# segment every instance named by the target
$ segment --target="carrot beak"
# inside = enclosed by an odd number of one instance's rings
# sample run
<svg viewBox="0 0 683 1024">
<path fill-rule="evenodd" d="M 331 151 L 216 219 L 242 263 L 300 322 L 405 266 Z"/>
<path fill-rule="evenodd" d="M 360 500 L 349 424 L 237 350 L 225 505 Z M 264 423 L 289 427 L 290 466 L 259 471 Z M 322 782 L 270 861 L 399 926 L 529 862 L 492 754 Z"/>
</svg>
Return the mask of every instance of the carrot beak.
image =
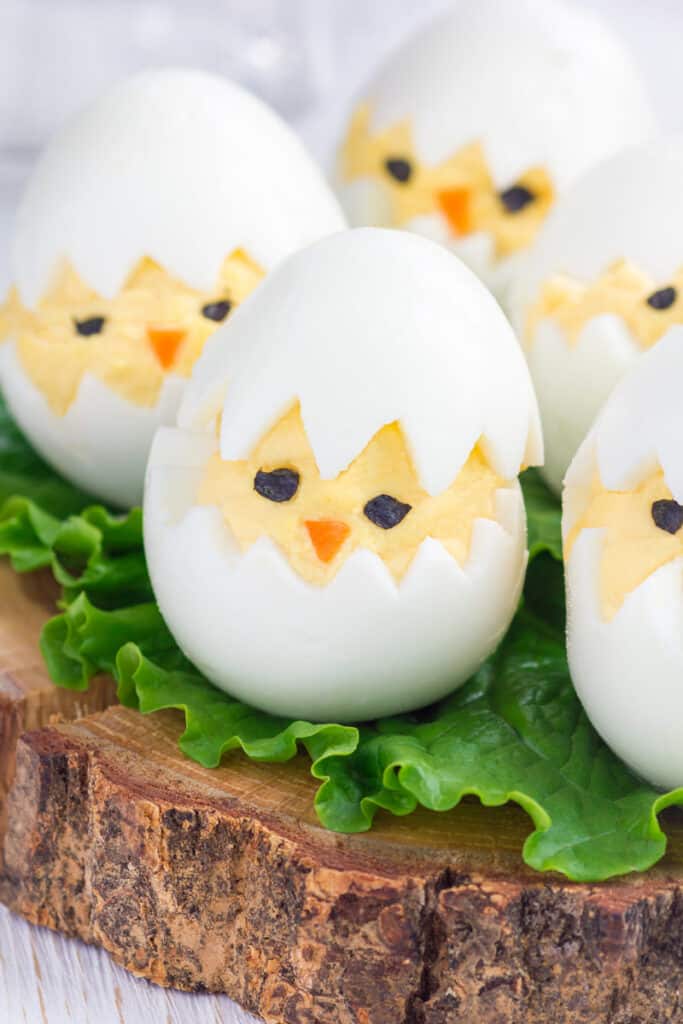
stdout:
<svg viewBox="0 0 683 1024">
<path fill-rule="evenodd" d="M 162 329 L 147 327 L 147 336 L 150 344 L 159 362 L 164 369 L 168 369 L 174 362 L 179 348 L 186 335 L 185 330 L 173 329 Z"/>
<path fill-rule="evenodd" d="M 465 235 L 472 231 L 471 208 L 471 191 L 466 188 L 454 188 L 441 191 L 437 193 L 437 201 L 451 228 L 456 235 Z"/>
<path fill-rule="evenodd" d="M 305 521 L 305 525 L 318 557 L 323 563 L 329 563 L 335 556 L 350 533 L 350 528 L 346 523 L 334 520 L 324 519 L 323 520 Z"/>
</svg>

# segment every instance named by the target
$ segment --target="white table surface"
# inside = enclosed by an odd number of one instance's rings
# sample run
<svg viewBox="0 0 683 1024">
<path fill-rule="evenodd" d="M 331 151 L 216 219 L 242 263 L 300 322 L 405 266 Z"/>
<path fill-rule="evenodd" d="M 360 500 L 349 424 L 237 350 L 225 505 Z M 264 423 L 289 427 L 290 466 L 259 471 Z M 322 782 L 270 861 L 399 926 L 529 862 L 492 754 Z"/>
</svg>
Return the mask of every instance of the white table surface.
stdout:
<svg viewBox="0 0 683 1024">
<path fill-rule="evenodd" d="M 129 976 L 99 950 L 24 923 L 0 906 L 0 1024 L 201 1024 L 258 1024 L 255 1019 L 224 997 L 186 994 L 164 990 Z M 350 99 L 376 61 L 419 22 L 447 4 L 448 0 L 354 0 L 312 0 L 308 7 L 325 32 L 324 19 L 331 19 L 334 31 L 325 33 L 322 59 L 328 76 L 322 75 L 319 103 L 299 116 L 297 125 L 313 152 L 323 161 L 330 150 Z M 683 129 L 683 108 L 680 102 L 683 73 L 679 51 L 683 34 L 683 4 L 678 0 L 579 0 L 585 5 L 601 11 L 622 34 L 639 60 L 665 128 L 671 132 Z M 31 156 L 8 148 L 6 139 L 0 137 L 0 290 L 7 281 L 7 240 L 11 229 L 12 214 Z M 160 0 L 146 9 L 157 13 L 174 0 Z M 0 47 L 3 35 L 3 0 L 0 0 Z M 223 0 L 227 9 L 239 6 L 238 0 Z M 88 0 L 68 0 L 70 12 L 78 1 L 85 7 Z M 291 0 L 280 0 L 284 10 Z M 0 66 L 0 90 L 3 70 Z"/>
</svg>

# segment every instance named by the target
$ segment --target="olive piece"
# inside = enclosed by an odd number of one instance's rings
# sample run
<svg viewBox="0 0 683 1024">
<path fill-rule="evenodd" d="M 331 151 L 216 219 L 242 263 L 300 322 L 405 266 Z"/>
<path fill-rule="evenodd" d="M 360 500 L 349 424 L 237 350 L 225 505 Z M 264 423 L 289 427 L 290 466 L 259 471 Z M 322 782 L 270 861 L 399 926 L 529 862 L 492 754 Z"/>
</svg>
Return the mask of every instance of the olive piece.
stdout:
<svg viewBox="0 0 683 1024">
<path fill-rule="evenodd" d="M 385 167 L 388 173 L 396 180 L 401 183 L 408 182 L 413 172 L 412 164 L 408 160 L 401 158 L 390 158 L 385 161 Z"/>
<path fill-rule="evenodd" d="M 654 502 L 651 508 L 652 519 L 657 527 L 671 534 L 676 534 L 683 525 L 683 507 L 673 499 L 662 499 Z"/>
<path fill-rule="evenodd" d="M 106 322 L 105 318 L 101 316 L 96 316 L 83 320 L 74 320 L 75 329 L 79 335 L 87 337 L 101 333 Z"/>
<path fill-rule="evenodd" d="M 647 298 L 647 303 L 653 310 L 662 311 L 668 309 L 673 305 L 677 297 L 677 290 L 672 286 L 668 286 L 657 290 L 650 294 Z"/>
<path fill-rule="evenodd" d="M 286 468 L 279 468 L 268 472 L 260 470 L 256 473 L 254 480 L 254 489 L 257 493 L 271 501 L 280 503 L 291 500 L 297 492 L 300 480 L 299 472 Z"/>
<path fill-rule="evenodd" d="M 500 199 L 507 212 L 512 213 L 516 213 L 522 210 L 529 204 L 535 200 L 536 196 L 527 187 L 520 185 L 514 185 L 500 193 Z"/>
<path fill-rule="evenodd" d="M 413 507 L 409 504 L 400 502 L 395 498 L 386 494 L 380 494 L 367 502 L 363 510 L 366 517 L 377 526 L 383 529 L 390 529 L 398 525 Z"/>
<path fill-rule="evenodd" d="M 232 307 L 231 301 L 226 300 L 222 300 L 205 304 L 202 308 L 201 312 L 204 317 L 216 322 L 221 322 L 226 318 Z"/>
</svg>

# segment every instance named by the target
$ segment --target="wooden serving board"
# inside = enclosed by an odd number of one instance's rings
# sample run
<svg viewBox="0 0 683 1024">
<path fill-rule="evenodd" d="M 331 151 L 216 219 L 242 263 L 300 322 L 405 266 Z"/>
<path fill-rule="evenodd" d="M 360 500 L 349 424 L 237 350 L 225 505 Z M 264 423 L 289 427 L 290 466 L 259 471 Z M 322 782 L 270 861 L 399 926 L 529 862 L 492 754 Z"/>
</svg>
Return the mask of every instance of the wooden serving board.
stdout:
<svg viewBox="0 0 683 1024">
<path fill-rule="evenodd" d="M 660 1024 L 683 1021 L 683 896 L 683 824 L 676 811 L 666 824 L 672 838 L 667 858 L 651 872 L 599 885 L 576 885 L 526 869 L 519 853 L 531 823 L 516 807 L 487 809 L 469 800 L 447 815 L 418 812 L 402 820 L 381 815 L 370 834 L 346 837 L 323 830 L 316 822 L 312 803 L 316 785 L 303 758 L 284 765 L 258 765 L 234 753 L 216 770 L 205 770 L 177 752 L 180 717 L 172 712 L 146 717 L 116 706 L 90 714 L 113 700 L 112 682 L 98 681 L 87 697 L 57 691 L 47 680 L 37 648 L 39 629 L 51 609 L 55 591 L 44 578 L 20 578 L 0 565 L 0 797 L 3 801 L 4 857 L 0 893 L 9 906 L 29 920 L 104 947 L 127 969 L 165 986 L 225 992 L 272 1024 Z M 76 720 L 47 723 L 56 715 Z"/>
</svg>

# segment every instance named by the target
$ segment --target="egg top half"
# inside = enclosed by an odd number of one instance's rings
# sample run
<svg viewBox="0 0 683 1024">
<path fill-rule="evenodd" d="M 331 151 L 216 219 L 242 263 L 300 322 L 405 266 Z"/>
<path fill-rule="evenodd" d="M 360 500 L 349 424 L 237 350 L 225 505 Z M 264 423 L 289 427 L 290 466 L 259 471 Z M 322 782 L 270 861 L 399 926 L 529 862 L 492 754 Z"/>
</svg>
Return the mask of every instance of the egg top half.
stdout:
<svg viewBox="0 0 683 1024">
<path fill-rule="evenodd" d="M 145 492 L 145 544 L 151 576 L 162 612 L 182 648 L 219 687 L 272 712 L 348 721 L 417 707 L 446 693 L 467 678 L 502 636 L 517 604 L 526 562 L 524 509 L 517 477 L 521 468 L 543 458 L 538 415 L 528 371 L 513 332 L 492 296 L 454 256 L 425 239 L 393 231 L 360 228 L 324 239 L 281 263 L 208 343 L 184 395 L 176 428 L 160 431 L 151 453 Z"/>
<path fill-rule="evenodd" d="M 48 146 L 33 173 L 18 210 L 11 257 L 12 288 L 0 310 L 0 363 L 11 410 L 32 441 L 65 475 L 118 505 L 140 499 L 145 458 L 155 425 L 173 417 L 181 389 L 210 334 L 227 319 L 276 262 L 303 245 L 344 227 L 343 217 L 327 183 L 288 127 L 265 105 L 228 80 L 198 71 L 174 69 L 144 72 L 120 83 L 67 125 Z M 100 436 L 98 418 L 108 418 L 107 431 L 115 436 L 121 422 L 121 453 L 111 438 Z M 128 454 L 131 468 L 127 479 L 123 465 Z"/>
<path fill-rule="evenodd" d="M 556 1 L 527 0 L 513 5 L 465 0 L 394 54 L 368 86 L 349 123 L 339 156 L 340 194 L 353 223 L 371 223 L 411 228 L 448 244 L 486 278 L 486 265 L 494 267 L 529 245 L 560 192 L 589 165 L 650 134 L 653 120 L 635 69 L 621 45 L 598 20 Z"/>
<path fill-rule="evenodd" d="M 53 372 L 67 360 L 75 364 L 63 372 L 66 378 L 90 370 L 138 404 L 152 404 L 158 390 L 158 375 L 170 370 L 186 377 L 206 338 L 279 258 L 344 224 L 322 177 L 288 127 L 257 99 L 229 81 L 203 72 L 178 69 L 146 72 L 122 82 L 78 116 L 49 145 L 33 173 L 18 212 L 11 259 L 14 287 L 1 313 L 0 328 L 22 338 L 21 359 L 55 411 L 63 413 L 74 396 L 74 383 Z"/>
</svg>

